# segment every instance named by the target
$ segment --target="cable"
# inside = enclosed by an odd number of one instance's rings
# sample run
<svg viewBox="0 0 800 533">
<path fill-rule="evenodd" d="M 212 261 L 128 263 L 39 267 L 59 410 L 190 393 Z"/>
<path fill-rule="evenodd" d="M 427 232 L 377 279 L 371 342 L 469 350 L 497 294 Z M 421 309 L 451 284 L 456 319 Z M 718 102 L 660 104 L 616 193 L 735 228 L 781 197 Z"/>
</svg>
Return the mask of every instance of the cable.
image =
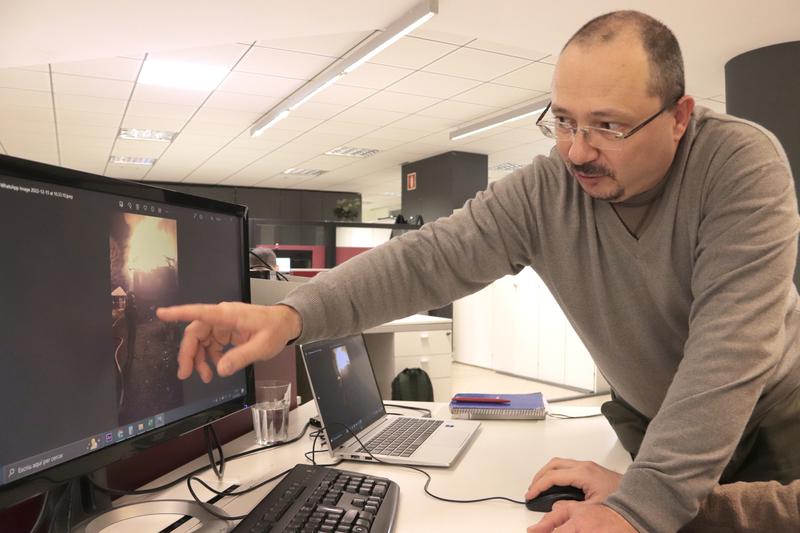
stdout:
<svg viewBox="0 0 800 533">
<path fill-rule="evenodd" d="M 206 489 L 216 494 L 222 493 L 211 487 L 203 480 L 194 476 L 191 476 L 186 479 L 188 490 L 195 501 L 208 513 L 217 518 L 228 521 L 241 520 L 245 519 L 248 515 L 233 516 L 220 514 L 216 512 L 198 497 L 191 485 L 192 480 L 196 481 L 203 485 Z M 284 476 L 290 472 L 293 468 L 289 468 L 273 477 L 242 491 L 227 492 L 226 496 L 236 496 L 248 493 Z"/>
<path fill-rule="evenodd" d="M 288 279 L 285 275 L 278 271 L 271 265 L 265 261 L 257 254 L 253 250 L 249 250 L 249 253 L 255 257 L 270 271 L 275 273 L 277 279 L 284 281 L 288 281 Z"/>
<path fill-rule="evenodd" d="M 546 413 L 547 416 L 552 418 L 559 419 L 574 419 L 591 418 L 596 417 L 603 416 L 602 413 L 598 413 L 589 415 L 571 416 L 558 413 Z"/>
<path fill-rule="evenodd" d="M 418 411 L 425 413 L 426 414 L 422 417 L 429 418 L 433 415 L 430 409 L 425 408 L 408 406 L 404 405 L 384 403 L 384 406 L 388 407 L 392 407 L 408 409 Z"/>
<path fill-rule="evenodd" d="M 375 462 L 407 468 L 421 473 L 425 475 L 427 479 L 423 488 L 425 493 L 437 500 L 453 503 L 475 503 L 493 500 L 504 500 L 512 503 L 525 505 L 525 501 L 516 500 L 503 496 L 494 496 L 482 498 L 465 500 L 460 500 L 441 497 L 434 494 L 428 488 L 432 480 L 430 474 L 420 468 L 414 466 L 389 462 L 381 460 L 375 457 L 352 430 L 345 424 L 334 422 L 334 424 L 343 426 L 356 440 L 364 451 L 366 451 Z"/>
<path fill-rule="evenodd" d="M 205 439 L 210 466 L 220 482 L 223 478 L 225 467 L 225 457 L 212 424 L 205 426 Z M 213 451 L 213 447 L 216 447 L 219 457 L 219 466 L 214 458 Z"/>
<path fill-rule="evenodd" d="M 129 490 L 116 489 L 102 486 L 98 484 L 89 477 L 90 483 L 97 489 L 107 494 L 116 495 L 143 495 L 157 493 L 175 486 L 191 477 L 196 475 L 210 468 L 210 465 L 204 465 L 172 481 L 158 487 L 149 489 Z M 307 421 L 299 435 L 289 440 L 260 447 L 227 457 L 227 461 L 233 460 L 263 451 L 295 442 L 304 436 L 310 425 Z"/>
</svg>

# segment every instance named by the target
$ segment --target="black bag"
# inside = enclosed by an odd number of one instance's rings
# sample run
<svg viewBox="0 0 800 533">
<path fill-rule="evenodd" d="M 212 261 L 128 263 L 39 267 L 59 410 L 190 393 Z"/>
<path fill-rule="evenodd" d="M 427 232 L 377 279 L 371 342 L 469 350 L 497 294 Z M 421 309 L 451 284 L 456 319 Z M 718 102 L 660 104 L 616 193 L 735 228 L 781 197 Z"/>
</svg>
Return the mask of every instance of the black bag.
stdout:
<svg viewBox="0 0 800 533">
<path fill-rule="evenodd" d="M 392 382 L 392 400 L 421 401 L 434 401 L 433 389 L 431 381 L 427 373 L 421 368 L 406 368 L 395 377 Z"/>
</svg>

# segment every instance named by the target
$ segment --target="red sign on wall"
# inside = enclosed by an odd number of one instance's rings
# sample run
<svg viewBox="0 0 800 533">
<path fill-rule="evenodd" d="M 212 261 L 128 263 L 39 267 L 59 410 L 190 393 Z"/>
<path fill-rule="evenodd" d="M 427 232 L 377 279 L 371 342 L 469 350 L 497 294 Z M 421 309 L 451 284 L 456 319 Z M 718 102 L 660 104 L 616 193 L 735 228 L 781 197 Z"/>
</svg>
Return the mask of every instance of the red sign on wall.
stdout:
<svg viewBox="0 0 800 533">
<path fill-rule="evenodd" d="M 411 191 L 416 189 L 416 172 L 412 172 L 407 174 L 407 191 Z"/>
</svg>

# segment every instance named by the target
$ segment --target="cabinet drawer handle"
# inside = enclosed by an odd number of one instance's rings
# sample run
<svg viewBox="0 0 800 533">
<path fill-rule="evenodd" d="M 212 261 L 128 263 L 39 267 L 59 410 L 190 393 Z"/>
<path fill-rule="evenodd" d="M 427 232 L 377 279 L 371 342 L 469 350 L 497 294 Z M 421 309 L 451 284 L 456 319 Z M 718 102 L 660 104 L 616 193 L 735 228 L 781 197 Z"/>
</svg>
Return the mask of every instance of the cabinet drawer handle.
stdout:
<svg viewBox="0 0 800 533">
<path fill-rule="evenodd" d="M 429 358 L 427 357 L 424 357 L 420 358 L 420 365 L 423 366 L 427 366 L 429 362 Z"/>
<path fill-rule="evenodd" d="M 425 340 L 429 339 L 429 333 L 427 332 L 421 332 L 420 334 L 420 338 Z"/>
</svg>

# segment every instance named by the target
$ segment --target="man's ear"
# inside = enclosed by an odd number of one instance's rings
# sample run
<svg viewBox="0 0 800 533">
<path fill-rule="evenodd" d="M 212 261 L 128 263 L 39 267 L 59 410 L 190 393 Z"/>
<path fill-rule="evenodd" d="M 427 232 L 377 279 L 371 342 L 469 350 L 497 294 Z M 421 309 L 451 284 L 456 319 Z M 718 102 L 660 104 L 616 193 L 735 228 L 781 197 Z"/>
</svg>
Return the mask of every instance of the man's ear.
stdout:
<svg viewBox="0 0 800 533">
<path fill-rule="evenodd" d="M 676 108 L 674 116 L 675 120 L 675 123 L 673 127 L 673 138 L 676 143 L 679 142 L 686 130 L 693 111 L 695 106 L 695 102 L 692 96 L 684 95 L 676 104 Z"/>
</svg>

